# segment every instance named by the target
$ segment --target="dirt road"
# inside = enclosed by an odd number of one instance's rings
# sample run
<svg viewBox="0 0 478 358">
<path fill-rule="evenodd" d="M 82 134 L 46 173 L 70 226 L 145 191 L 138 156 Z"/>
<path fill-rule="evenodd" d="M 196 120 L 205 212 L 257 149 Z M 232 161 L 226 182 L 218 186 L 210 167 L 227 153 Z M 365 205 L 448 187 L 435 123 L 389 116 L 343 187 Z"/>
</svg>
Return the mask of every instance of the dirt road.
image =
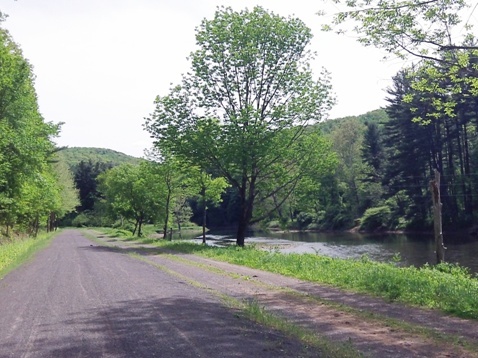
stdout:
<svg viewBox="0 0 478 358">
<path fill-rule="evenodd" d="M 478 357 L 478 322 L 448 317 L 432 311 L 413 309 L 372 298 L 264 272 L 183 254 L 171 253 L 131 242 L 122 242 L 100 235 L 94 242 L 86 239 L 77 231 L 65 231 L 45 250 L 38 254 L 34 261 L 13 272 L 0 282 L 0 357 L 287 357 L 323 357 L 323 352 L 248 321 L 234 311 L 221 305 L 223 297 L 256 302 L 266 310 L 334 343 L 348 343 L 366 356 L 375 357 Z"/>
<path fill-rule="evenodd" d="M 300 344 L 276 332 L 270 331 L 241 318 L 221 305 L 217 297 L 190 285 L 174 276 L 149 264 L 107 248 L 102 248 L 82 236 L 80 232 L 70 230 L 60 234 L 48 248 L 41 252 L 30 262 L 6 276 L 0 283 L 0 357 L 219 357 L 279 357 L 312 356 L 303 350 Z"/>
</svg>

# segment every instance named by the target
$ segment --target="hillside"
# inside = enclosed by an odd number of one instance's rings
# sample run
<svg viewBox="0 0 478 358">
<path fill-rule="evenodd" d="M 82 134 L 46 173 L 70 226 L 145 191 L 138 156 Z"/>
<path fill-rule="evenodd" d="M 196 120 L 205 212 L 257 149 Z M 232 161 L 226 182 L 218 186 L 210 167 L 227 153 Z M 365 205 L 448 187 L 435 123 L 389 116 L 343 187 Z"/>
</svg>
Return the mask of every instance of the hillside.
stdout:
<svg viewBox="0 0 478 358">
<path fill-rule="evenodd" d="M 332 130 L 345 121 L 356 118 L 360 122 L 364 124 L 368 122 L 375 122 L 380 125 L 382 125 L 388 121 L 388 115 L 384 109 L 378 109 L 376 110 L 370 111 L 364 114 L 359 115 L 355 116 L 350 116 L 339 118 L 331 119 L 321 123 L 317 124 L 323 133 L 330 133 Z"/>
<path fill-rule="evenodd" d="M 114 165 L 117 165 L 125 163 L 137 164 L 144 159 L 133 157 L 110 149 L 102 148 L 78 147 L 64 148 L 59 153 L 64 159 L 71 169 L 82 161 L 87 162 L 91 160 L 94 163 L 98 162 L 103 163 L 110 163 Z"/>
</svg>

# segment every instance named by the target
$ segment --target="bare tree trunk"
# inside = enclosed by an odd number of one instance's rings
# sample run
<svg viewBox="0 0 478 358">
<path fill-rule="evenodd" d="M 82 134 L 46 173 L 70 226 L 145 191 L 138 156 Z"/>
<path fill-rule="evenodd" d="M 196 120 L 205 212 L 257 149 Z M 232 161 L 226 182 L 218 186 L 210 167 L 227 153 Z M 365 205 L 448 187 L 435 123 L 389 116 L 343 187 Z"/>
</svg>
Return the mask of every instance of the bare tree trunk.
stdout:
<svg viewBox="0 0 478 358">
<path fill-rule="evenodd" d="M 142 216 L 139 220 L 138 225 L 138 229 L 137 236 L 140 237 L 142 236 L 142 229 L 143 219 Z"/>
<path fill-rule="evenodd" d="M 200 196 L 201 194 L 202 206 L 203 211 L 202 230 L 202 243 L 205 244 L 206 244 L 206 238 L 205 231 L 206 233 L 207 215 L 207 211 L 206 192 L 206 188 L 204 184 L 202 185 Z"/>
<path fill-rule="evenodd" d="M 172 190 L 168 189 L 168 193 L 167 195 L 166 202 L 165 217 L 163 231 L 163 238 L 166 239 L 167 237 L 167 230 L 169 219 L 169 215 L 171 196 L 171 191 Z"/>
<path fill-rule="evenodd" d="M 442 222 L 441 212 L 442 204 L 440 198 L 440 173 L 435 168 L 435 179 L 430 182 L 431 192 L 432 192 L 433 204 L 434 229 L 436 258 L 437 264 L 444 262 L 444 252 L 445 248 L 443 243 Z"/>
<path fill-rule="evenodd" d="M 51 212 L 49 216 L 47 232 L 53 232 L 55 230 L 56 216 L 54 212 Z"/>
<path fill-rule="evenodd" d="M 181 224 L 180 220 L 177 221 L 178 229 L 179 237 L 180 241 L 182 239 Z"/>
</svg>

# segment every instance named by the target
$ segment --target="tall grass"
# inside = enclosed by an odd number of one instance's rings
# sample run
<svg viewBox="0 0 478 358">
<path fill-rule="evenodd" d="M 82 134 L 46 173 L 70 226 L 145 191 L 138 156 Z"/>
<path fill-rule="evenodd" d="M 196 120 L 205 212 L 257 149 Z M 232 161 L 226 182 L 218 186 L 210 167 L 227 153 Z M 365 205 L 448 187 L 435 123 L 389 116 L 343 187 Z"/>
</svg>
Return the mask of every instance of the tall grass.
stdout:
<svg viewBox="0 0 478 358">
<path fill-rule="evenodd" d="M 56 233 L 49 233 L 47 234 L 40 234 L 35 238 L 29 237 L 1 243 L 0 246 L 0 278 L 4 276 L 13 269 L 33 256 L 34 253 L 48 245 Z"/>
<path fill-rule="evenodd" d="M 179 251 L 198 254 L 208 257 L 236 264 L 269 271 L 309 281 L 328 284 L 365 293 L 370 293 L 387 299 L 424 307 L 435 308 L 461 317 L 478 319 L 478 279 L 469 274 L 468 269 L 452 264 L 445 263 L 435 266 L 426 265 L 420 268 L 412 267 L 398 267 L 392 263 L 380 263 L 372 261 L 366 257 L 358 260 L 333 258 L 310 254 L 284 254 L 260 250 L 253 247 L 241 248 L 237 247 L 221 248 L 204 246 L 182 242 L 163 243 L 160 245 Z"/>
</svg>

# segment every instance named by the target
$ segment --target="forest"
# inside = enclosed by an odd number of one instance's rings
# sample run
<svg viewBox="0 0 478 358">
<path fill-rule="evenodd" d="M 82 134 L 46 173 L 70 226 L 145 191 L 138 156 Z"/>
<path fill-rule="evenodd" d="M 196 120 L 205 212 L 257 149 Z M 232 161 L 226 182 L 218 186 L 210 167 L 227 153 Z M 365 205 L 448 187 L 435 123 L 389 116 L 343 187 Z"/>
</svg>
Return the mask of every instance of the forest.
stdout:
<svg viewBox="0 0 478 358">
<path fill-rule="evenodd" d="M 333 81 L 325 70 L 316 76 L 309 65 L 316 56 L 307 50 L 313 34 L 300 19 L 276 15 L 256 6 L 253 10 L 234 11 L 229 8 L 219 8 L 212 19 L 204 19 L 196 31 L 198 49 L 190 54 L 191 70 L 167 94 L 158 96 L 151 114 L 144 122 L 144 129 L 156 140 L 143 161 L 104 149 L 57 148 L 52 140 L 61 131 L 61 125 L 45 121 L 39 112 L 31 65 L 6 30 L 0 30 L 0 221 L 2 239 L 22 234 L 35 235 L 41 227 L 52 231 L 57 225 L 122 227 L 141 237 L 144 224 L 153 224 L 165 235 L 169 228 L 179 229 L 191 221 L 209 227 L 237 228 L 237 245 L 243 246 L 248 228 L 303 230 L 432 231 L 433 225 L 430 185 L 436 169 L 441 175 L 440 187 L 444 230 L 472 229 L 478 217 L 478 102 L 478 53 L 473 35 L 467 35 L 462 45 L 443 45 L 436 36 L 429 42 L 423 33 L 421 39 L 397 47 L 385 25 L 379 37 L 369 25 L 375 15 L 351 11 L 351 17 L 362 24 L 361 35 L 377 42 L 372 44 L 400 55 L 399 49 L 413 54 L 420 42 L 440 44 L 435 52 L 418 49 L 415 55 L 420 60 L 395 75 L 392 86 L 387 89 L 387 107 L 348 118 L 328 119 L 328 112 L 335 103 Z M 457 3 L 442 11 L 454 12 Z M 340 25 L 344 19 L 338 18 L 334 25 Z"/>
</svg>

